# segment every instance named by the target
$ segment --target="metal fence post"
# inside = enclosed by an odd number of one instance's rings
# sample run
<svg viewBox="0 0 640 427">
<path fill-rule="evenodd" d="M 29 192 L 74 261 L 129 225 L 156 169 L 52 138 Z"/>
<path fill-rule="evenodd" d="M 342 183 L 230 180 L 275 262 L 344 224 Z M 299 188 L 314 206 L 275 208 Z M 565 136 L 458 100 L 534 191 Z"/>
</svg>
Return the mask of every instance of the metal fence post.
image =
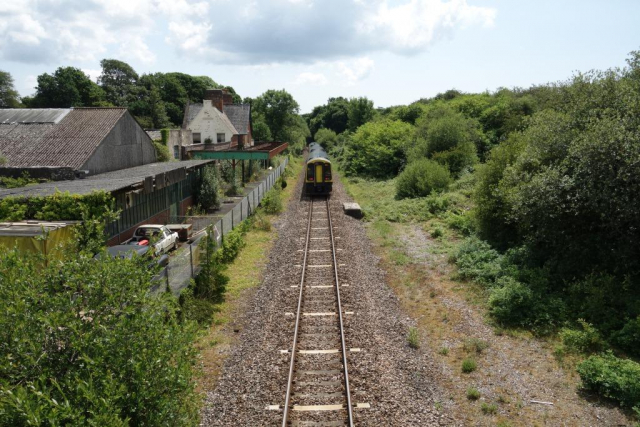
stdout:
<svg viewBox="0 0 640 427">
<path fill-rule="evenodd" d="M 194 272 L 193 259 L 192 246 L 191 244 L 189 245 L 190 257 L 191 275 L 192 278 L 194 278 Z"/>
</svg>

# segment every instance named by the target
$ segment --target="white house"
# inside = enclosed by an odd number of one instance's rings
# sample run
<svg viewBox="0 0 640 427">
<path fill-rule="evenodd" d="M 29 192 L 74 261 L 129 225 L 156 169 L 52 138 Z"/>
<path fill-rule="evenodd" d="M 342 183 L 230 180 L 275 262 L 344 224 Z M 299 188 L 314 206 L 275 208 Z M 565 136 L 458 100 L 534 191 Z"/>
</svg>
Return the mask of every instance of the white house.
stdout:
<svg viewBox="0 0 640 427">
<path fill-rule="evenodd" d="M 232 95 L 225 90 L 207 90 L 202 103 L 188 104 L 185 110 L 183 128 L 191 131 L 193 145 L 202 143 L 219 145 L 220 149 L 253 146 L 251 135 L 251 108 L 249 104 L 233 104 Z"/>
</svg>

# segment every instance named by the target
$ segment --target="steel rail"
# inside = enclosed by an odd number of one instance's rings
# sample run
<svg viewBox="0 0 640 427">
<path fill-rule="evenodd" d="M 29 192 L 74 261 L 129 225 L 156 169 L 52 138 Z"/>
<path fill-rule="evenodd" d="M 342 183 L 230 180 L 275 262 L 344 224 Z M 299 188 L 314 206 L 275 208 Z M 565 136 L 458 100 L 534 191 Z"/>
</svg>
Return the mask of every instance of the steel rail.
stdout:
<svg viewBox="0 0 640 427">
<path fill-rule="evenodd" d="M 334 267 L 335 281 L 337 301 L 339 317 L 339 322 L 341 339 L 343 366 L 347 401 L 348 419 L 348 426 L 353 427 L 354 425 L 354 420 L 351 401 L 349 381 L 347 362 L 347 355 L 344 331 L 343 318 L 343 313 L 341 305 L 339 283 L 338 268 L 334 239 L 332 223 L 330 211 L 329 200 L 326 200 L 327 215 L 329 223 L 329 227 L 331 242 L 332 256 Z"/>
<path fill-rule="evenodd" d="M 295 365 L 295 359 L 301 311 L 304 287 L 304 283 L 310 236 L 312 220 L 313 204 L 313 199 L 311 199 L 311 204 L 310 204 L 305 245 L 300 284 L 299 298 L 298 302 L 294 332 L 293 346 L 292 347 L 289 373 L 285 399 L 282 427 L 286 427 L 288 422 L 290 401 Z"/>
</svg>

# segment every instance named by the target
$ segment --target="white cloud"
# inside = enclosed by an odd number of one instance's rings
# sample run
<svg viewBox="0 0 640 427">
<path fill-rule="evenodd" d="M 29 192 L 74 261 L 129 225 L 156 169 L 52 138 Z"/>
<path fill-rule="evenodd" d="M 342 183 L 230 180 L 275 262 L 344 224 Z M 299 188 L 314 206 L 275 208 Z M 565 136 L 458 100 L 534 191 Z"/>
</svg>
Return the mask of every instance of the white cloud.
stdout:
<svg viewBox="0 0 640 427">
<path fill-rule="evenodd" d="M 471 25 L 492 26 L 496 14 L 495 9 L 470 5 L 474 0 L 262 0 L 2 0 L 0 4 L 0 58 L 23 62 L 44 63 L 78 61 L 94 61 L 116 54 L 125 59 L 133 59 L 149 63 L 155 61 L 158 52 L 151 52 L 151 40 L 163 40 L 185 58 L 219 64 L 234 64 L 251 65 L 281 63 L 311 63 L 319 61 L 342 61 L 346 58 L 362 57 L 375 52 L 387 52 L 406 55 L 422 52 L 440 39 L 452 36 L 457 29 Z M 344 74 L 356 82 L 365 64 L 355 68 L 346 64 Z"/>
<path fill-rule="evenodd" d="M 304 72 L 299 74 L 295 80 L 293 85 L 310 85 L 319 86 L 328 84 L 328 80 L 326 76 L 321 73 Z"/>
<path fill-rule="evenodd" d="M 366 56 L 349 62 L 348 63 L 342 62 L 337 62 L 338 72 L 347 86 L 351 86 L 364 79 L 370 75 L 374 68 L 374 61 Z"/>
</svg>

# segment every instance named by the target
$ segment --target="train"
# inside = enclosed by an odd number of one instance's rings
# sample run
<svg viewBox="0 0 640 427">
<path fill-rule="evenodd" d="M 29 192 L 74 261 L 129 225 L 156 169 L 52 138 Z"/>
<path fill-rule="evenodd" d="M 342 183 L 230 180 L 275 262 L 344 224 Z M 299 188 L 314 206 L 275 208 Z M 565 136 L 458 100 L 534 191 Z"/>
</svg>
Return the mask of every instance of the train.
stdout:
<svg viewBox="0 0 640 427">
<path fill-rule="evenodd" d="M 309 153 L 306 164 L 305 185 L 305 189 L 306 193 L 311 195 L 316 194 L 330 194 L 332 190 L 332 176 L 331 163 L 326 152 L 321 145 L 316 142 L 309 143 Z"/>
</svg>

